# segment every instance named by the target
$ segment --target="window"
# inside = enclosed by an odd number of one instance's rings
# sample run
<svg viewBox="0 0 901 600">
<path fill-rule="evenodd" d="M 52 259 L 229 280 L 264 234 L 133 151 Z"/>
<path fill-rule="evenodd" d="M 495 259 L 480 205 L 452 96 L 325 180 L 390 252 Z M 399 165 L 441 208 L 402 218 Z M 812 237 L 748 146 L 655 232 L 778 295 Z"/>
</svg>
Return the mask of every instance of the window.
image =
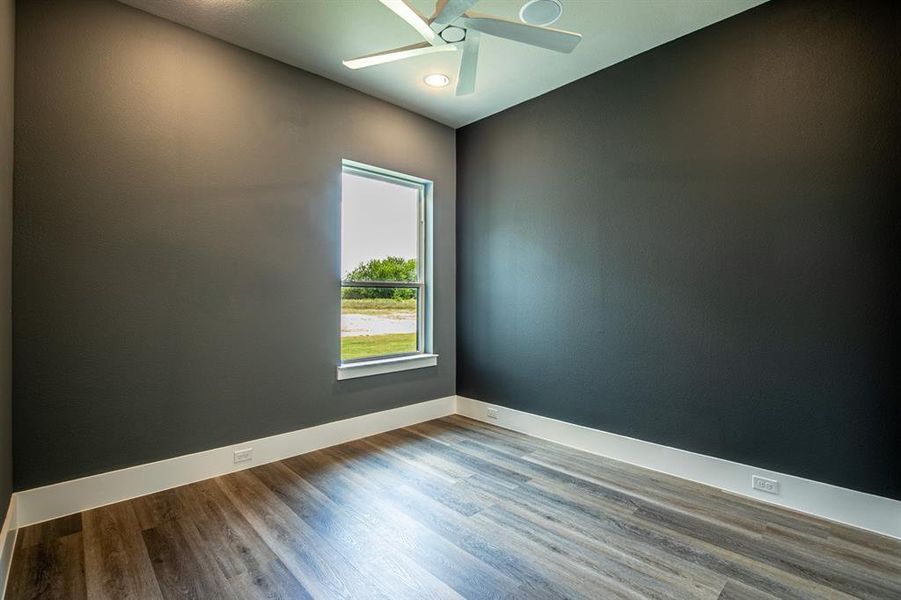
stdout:
<svg viewBox="0 0 901 600">
<path fill-rule="evenodd" d="M 341 303 L 339 379 L 435 365 L 436 358 L 431 352 L 431 303 L 428 222 L 431 185 L 428 181 L 344 160 L 341 185 Z"/>
</svg>

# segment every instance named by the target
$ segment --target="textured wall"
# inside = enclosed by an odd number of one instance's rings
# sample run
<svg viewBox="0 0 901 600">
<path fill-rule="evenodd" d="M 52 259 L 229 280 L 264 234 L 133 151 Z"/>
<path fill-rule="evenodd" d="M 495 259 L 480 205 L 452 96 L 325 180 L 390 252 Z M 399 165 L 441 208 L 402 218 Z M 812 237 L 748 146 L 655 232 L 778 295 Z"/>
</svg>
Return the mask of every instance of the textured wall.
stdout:
<svg viewBox="0 0 901 600">
<path fill-rule="evenodd" d="M 675 41 L 458 131 L 458 394 L 643 439 L 901 499 L 901 420 L 898 381 L 898 287 L 894 278 L 898 252 L 901 85 L 898 8 L 886 3 L 774 1 Z"/>
<path fill-rule="evenodd" d="M 454 130 L 344 87 L 111 1 L 20 2 L 18 20 L 14 268 L 15 442 L 16 487 L 20 489 L 196 451 L 452 394 L 455 389 L 455 137 Z M 435 183 L 435 336 L 439 367 L 337 383 L 340 159 L 349 158 L 432 179 Z"/>
<path fill-rule="evenodd" d="M 11 263 L 13 182 L 13 127 L 14 51 L 14 0 L 0 0 L 0 524 L 5 517 L 12 486 L 11 387 Z"/>
</svg>

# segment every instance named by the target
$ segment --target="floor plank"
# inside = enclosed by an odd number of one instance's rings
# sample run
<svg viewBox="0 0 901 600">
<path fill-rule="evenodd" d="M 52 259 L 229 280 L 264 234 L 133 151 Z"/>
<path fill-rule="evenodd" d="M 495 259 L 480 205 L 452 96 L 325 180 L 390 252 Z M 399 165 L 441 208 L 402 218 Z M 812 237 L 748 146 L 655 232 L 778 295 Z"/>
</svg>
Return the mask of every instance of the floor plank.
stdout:
<svg viewBox="0 0 901 600">
<path fill-rule="evenodd" d="M 218 566 L 240 598 L 312 598 L 310 594 L 290 572 L 278 556 L 257 533 L 214 480 L 207 480 L 176 489 L 182 505 L 196 527 L 204 544 L 214 551 Z"/>
<path fill-rule="evenodd" d="M 59 599 L 80 599 L 87 598 L 85 583 L 83 546 L 81 531 L 37 544 L 19 544 L 16 549 L 14 563 L 10 572 L 7 594 L 8 598 L 60 600 Z"/>
<path fill-rule="evenodd" d="M 460 417 L 452 416 L 25 528 L 19 532 L 7 593 L 8 599 L 60 598 L 249 598 L 432 598 L 573 598 L 766 600 L 792 598 L 901 598 L 901 542 Z"/>
<path fill-rule="evenodd" d="M 143 540 L 148 552 L 162 595 L 168 599 L 188 599 L 219 598 L 226 600 L 239 600 L 237 596 L 218 567 L 212 555 L 213 548 L 204 547 L 193 521 L 177 519 L 164 521 L 156 526 L 142 531 Z"/>
<path fill-rule="evenodd" d="M 254 529 L 282 560 L 291 573 L 316 597 L 327 598 L 390 598 L 379 586 L 380 581 L 364 578 L 358 569 L 335 551 L 332 545 L 301 519 L 269 488 L 251 471 L 242 471 L 226 477 L 217 478 L 217 482 L 236 506 L 241 510 Z"/>
<path fill-rule="evenodd" d="M 83 517 L 83 534 L 85 578 L 88 595 L 92 600 L 158 599 L 163 597 L 142 537 L 140 525 L 134 511 L 134 503 L 123 502 L 84 512 Z"/>
<path fill-rule="evenodd" d="M 46 542 L 51 542 L 74 533 L 80 533 L 82 530 L 82 513 L 78 513 L 42 523 L 24 529 L 18 534 L 17 542 L 24 548 L 28 548 Z"/>
</svg>

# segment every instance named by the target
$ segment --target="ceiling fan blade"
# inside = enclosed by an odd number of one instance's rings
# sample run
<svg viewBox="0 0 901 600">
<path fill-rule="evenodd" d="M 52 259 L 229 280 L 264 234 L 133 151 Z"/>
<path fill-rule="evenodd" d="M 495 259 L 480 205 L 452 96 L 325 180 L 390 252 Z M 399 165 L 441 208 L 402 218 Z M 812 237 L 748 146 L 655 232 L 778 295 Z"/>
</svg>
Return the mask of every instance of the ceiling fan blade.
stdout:
<svg viewBox="0 0 901 600">
<path fill-rule="evenodd" d="M 478 2 L 478 0 L 437 0 L 435 13 L 431 20 L 431 23 L 439 25 L 439 29 L 450 24 L 457 19 Z"/>
<path fill-rule="evenodd" d="M 456 88 L 455 94 L 458 96 L 467 95 L 474 92 L 476 79 L 479 48 L 479 32 L 473 30 L 467 32 L 467 37 L 463 46 L 463 50 Z"/>
<path fill-rule="evenodd" d="M 564 53 L 571 53 L 582 39 L 580 34 L 544 27 L 540 27 L 491 16 L 474 13 L 466 13 L 460 20 L 463 27 L 476 30 L 491 35 Z"/>
<path fill-rule="evenodd" d="M 414 28 L 424 39 L 432 45 L 443 45 L 444 41 L 440 38 L 434 30 L 430 28 L 429 23 L 424 16 L 420 14 L 404 0 L 380 0 L 383 4 Z"/>
<path fill-rule="evenodd" d="M 350 69 L 358 69 L 400 60 L 438 52 L 451 52 L 456 51 L 456 46 L 450 44 L 446 44 L 438 46 L 433 46 L 426 42 L 421 42 L 416 44 L 390 50 L 375 53 L 343 61 L 343 64 Z"/>
</svg>

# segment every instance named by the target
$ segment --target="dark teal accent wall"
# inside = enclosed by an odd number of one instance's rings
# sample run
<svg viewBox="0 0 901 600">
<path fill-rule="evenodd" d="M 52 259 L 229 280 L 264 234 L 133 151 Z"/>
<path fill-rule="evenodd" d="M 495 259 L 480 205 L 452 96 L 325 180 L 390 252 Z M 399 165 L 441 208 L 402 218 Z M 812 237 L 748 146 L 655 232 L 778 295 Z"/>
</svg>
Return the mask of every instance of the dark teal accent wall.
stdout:
<svg viewBox="0 0 901 600">
<path fill-rule="evenodd" d="M 345 87 L 110 0 L 19 2 L 17 36 L 14 298 L 15 486 L 21 489 L 212 448 L 455 393 L 455 211 L 454 130 Z M 340 176 L 343 157 L 434 180 L 435 347 L 440 357 L 438 367 L 338 383 Z"/>
<path fill-rule="evenodd" d="M 13 183 L 14 39 L 14 0 L 0 0 L 0 524 L 5 517 L 12 491 L 13 472 L 11 424 L 12 416 L 11 377 L 11 262 Z"/>
<path fill-rule="evenodd" d="M 898 285 L 901 110 L 899 10 L 897 4 L 774 0 L 457 131 L 458 177 L 458 394 L 641 439 L 901 499 L 901 399 L 899 395 Z"/>
</svg>

